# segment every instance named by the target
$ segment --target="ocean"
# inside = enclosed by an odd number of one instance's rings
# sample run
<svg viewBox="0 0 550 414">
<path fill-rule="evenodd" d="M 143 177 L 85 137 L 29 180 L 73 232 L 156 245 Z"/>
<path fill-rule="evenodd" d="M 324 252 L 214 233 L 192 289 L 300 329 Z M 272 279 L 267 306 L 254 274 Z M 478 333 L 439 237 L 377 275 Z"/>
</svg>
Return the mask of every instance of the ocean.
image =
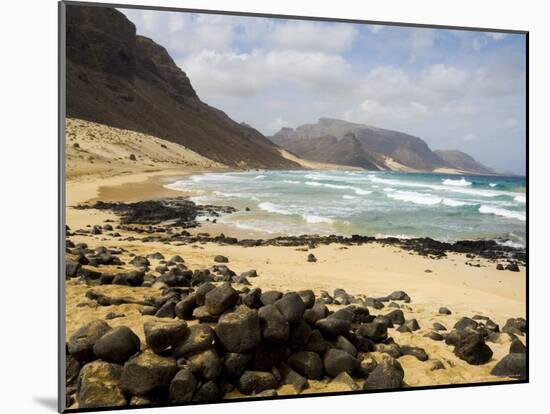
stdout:
<svg viewBox="0 0 550 414">
<path fill-rule="evenodd" d="M 403 238 L 426 237 L 449 242 L 467 239 L 494 239 L 513 247 L 524 247 L 526 232 L 526 183 L 524 177 L 491 176 L 359 171 L 256 171 L 200 174 L 165 185 L 173 190 L 192 191 L 195 195 L 190 198 L 198 204 L 230 205 L 237 208 L 239 212 L 221 217 L 218 221 L 242 229 L 267 233 L 292 235 L 311 234 L 327 235 L 332 234 L 347 235 L 357 234 L 380 237 L 396 237 Z"/>
</svg>

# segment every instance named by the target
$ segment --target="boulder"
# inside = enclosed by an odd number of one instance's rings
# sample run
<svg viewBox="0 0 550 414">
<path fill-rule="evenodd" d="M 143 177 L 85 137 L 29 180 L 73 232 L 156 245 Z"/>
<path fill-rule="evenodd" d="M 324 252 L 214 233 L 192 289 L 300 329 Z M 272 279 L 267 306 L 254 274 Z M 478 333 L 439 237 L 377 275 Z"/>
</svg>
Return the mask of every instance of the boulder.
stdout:
<svg viewBox="0 0 550 414">
<path fill-rule="evenodd" d="M 527 323 L 525 319 L 523 318 L 512 318 L 507 320 L 503 328 L 502 329 L 503 332 L 512 334 L 521 335 L 525 334 L 527 330 Z"/>
<path fill-rule="evenodd" d="M 336 318 L 324 318 L 319 320 L 315 323 L 315 327 L 319 329 L 322 333 L 327 334 L 335 337 L 339 335 L 345 335 L 350 331 L 351 327 L 351 323 L 348 321 Z"/>
<path fill-rule="evenodd" d="M 292 354 L 288 359 L 288 364 L 295 370 L 300 374 L 304 376 L 309 379 L 319 380 L 323 378 L 323 363 L 320 357 L 317 353 L 305 351 L 301 351 Z"/>
<path fill-rule="evenodd" d="M 226 257 L 222 255 L 216 255 L 214 258 L 214 262 L 219 263 L 228 263 L 229 261 L 230 260 Z"/>
<path fill-rule="evenodd" d="M 415 357 L 420 361 L 426 361 L 430 358 L 429 357 L 425 351 L 425 350 L 419 347 L 410 346 L 406 345 L 401 345 L 400 348 L 401 355 L 410 355 Z"/>
<path fill-rule="evenodd" d="M 389 296 L 389 300 L 393 300 L 393 301 L 397 300 L 404 301 L 407 303 L 409 303 L 411 299 L 407 293 L 403 291 L 393 291 Z"/>
<path fill-rule="evenodd" d="M 510 377 L 520 379 L 525 379 L 527 375 L 527 355 L 524 353 L 510 353 L 498 362 L 492 370 L 490 374 L 501 377 Z"/>
<path fill-rule="evenodd" d="M 223 363 L 223 366 L 226 372 L 230 377 L 235 378 L 240 377 L 253 357 L 249 354 L 231 353 L 226 353 Z"/>
<path fill-rule="evenodd" d="M 176 360 L 170 357 L 163 357 L 156 354 L 150 350 L 146 350 L 141 353 L 131 358 L 124 365 L 120 379 L 120 384 L 121 388 L 132 395 L 144 395 L 157 388 L 162 387 L 169 387 L 171 381 L 177 371 Z"/>
<path fill-rule="evenodd" d="M 354 357 L 358 356 L 357 355 L 357 350 L 355 346 L 347 339 L 343 336 L 338 336 L 334 344 L 337 349 L 340 349 L 348 353 Z"/>
<path fill-rule="evenodd" d="M 323 359 L 323 363 L 325 371 L 329 376 L 334 377 L 343 372 L 351 374 L 359 368 L 359 361 L 354 357 L 347 352 L 340 349 L 332 348 L 326 351 Z"/>
<path fill-rule="evenodd" d="M 166 349 L 175 345 L 182 338 L 188 334 L 189 330 L 185 321 L 175 320 L 166 321 L 162 320 L 160 321 L 149 321 L 144 324 L 145 339 L 148 346 L 156 353 L 158 353 Z"/>
<path fill-rule="evenodd" d="M 364 305 L 378 310 L 384 308 L 384 303 L 376 298 L 372 297 L 367 297 L 364 301 Z"/>
<path fill-rule="evenodd" d="M 216 381 L 211 380 L 202 384 L 195 393 L 193 397 L 193 401 L 209 402 L 213 401 L 217 401 L 222 399 L 224 394 L 220 388 Z"/>
<path fill-rule="evenodd" d="M 193 374 L 189 369 L 180 369 L 174 377 L 170 383 L 169 392 L 171 402 L 187 402 L 192 400 L 195 391 L 198 384 L 197 380 Z"/>
<path fill-rule="evenodd" d="M 401 309 L 397 309 L 392 311 L 385 315 L 394 325 L 401 325 L 405 323 L 405 319 L 403 311 Z"/>
<path fill-rule="evenodd" d="M 263 391 L 278 388 L 278 383 L 276 379 L 273 374 L 269 372 L 253 371 L 245 371 L 241 376 L 238 381 L 237 386 L 240 392 L 247 395 L 253 394 L 257 394 Z"/>
<path fill-rule="evenodd" d="M 299 295 L 306 307 L 308 309 L 312 308 L 315 304 L 315 295 L 313 291 L 311 290 L 302 290 L 297 292 L 298 296 Z"/>
<path fill-rule="evenodd" d="M 433 329 L 437 331 L 446 331 L 447 329 L 444 325 L 438 322 L 434 322 L 436 323 L 433 323 Z"/>
<path fill-rule="evenodd" d="M 270 343 L 281 343 L 286 342 L 289 336 L 290 328 L 287 319 L 279 310 L 275 305 L 268 305 L 260 308 L 258 311 L 258 315 L 260 319 L 262 328 L 262 335 L 265 340 Z"/>
<path fill-rule="evenodd" d="M 141 343 L 139 337 L 129 328 L 125 326 L 120 326 L 110 330 L 97 341 L 93 347 L 93 351 L 96 357 L 110 363 L 122 364 L 128 360 L 129 358 L 140 350 Z"/>
<path fill-rule="evenodd" d="M 169 300 L 160 307 L 155 314 L 156 317 L 161 318 L 174 318 L 175 316 L 175 308 L 176 302 L 171 300 Z"/>
<path fill-rule="evenodd" d="M 349 374 L 345 372 L 341 372 L 332 380 L 330 384 L 330 388 L 331 392 L 357 391 L 361 389 Z"/>
<path fill-rule="evenodd" d="M 208 324 L 203 323 L 190 326 L 183 336 L 179 338 L 173 347 L 173 354 L 177 359 L 188 354 L 206 350 L 214 346 L 214 331 Z"/>
<path fill-rule="evenodd" d="M 69 339 L 68 346 L 68 352 L 76 359 L 81 362 L 87 362 L 93 360 L 95 356 L 94 355 L 93 348 L 96 342 L 105 334 L 112 329 L 104 320 L 95 320 L 78 329 Z"/>
<path fill-rule="evenodd" d="M 299 393 L 308 387 L 309 385 L 307 378 L 301 375 L 290 367 L 290 366 L 285 363 L 281 363 L 277 367 L 281 375 L 282 381 L 284 384 L 288 384 L 292 386 L 295 392 Z"/>
<path fill-rule="evenodd" d="M 493 352 L 486 344 L 482 335 L 474 332 L 469 332 L 469 333 L 460 337 L 458 343 L 455 347 L 454 352 L 456 356 L 472 365 L 479 365 L 487 363 L 492 358 Z"/>
<path fill-rule="evenodd" d="M 260 299 L 264 306 L 267 305 L 272 305 L 283 296 L 282 292 L 276 291 L 268 291 L 263 293 L 262 292 Z"/>
<path fill-rule="evenodd" d="M 526 353 L 527 350 L 525 345 L 516 337 L 514 337 L 511 344 L 509 349 L 509 353 Z"/>
<path fill-rule="evenodd" d="M 321 355 L 325 352 L 327 348 L 327 344 L 324 338 L 319 330 L 316 329 L 311 332 L 305 345 L 303 346 L 302 350 L 314 352 Z"/>
<path fill-rule="evenodd" d="M 370 374 L 366 380 L 363 389 L 368 390 L 389 389 L 398 388 L 403 385 L 404 372 L 400 363 L 392 357 L 386 356 L 379 362 L 374 370 Z"/>
<path fill-rule="evenodd" d="M 384 324 L 376 322 L 373 322 L 361 325 L 357 330 L 357 334 L 364 337 L 368 338 L 375 342 L 381 342 L 387 338 L 387 328 Z"/>
<path fill-rule="evenodd" d="M 276 301 L 274 305 L 285 318 L 289 323 L 296 322 L 302 319 L 304 313 L 306 309 L 306 305 L 305 304 L 297 293 L 290 293 L 285 295 L 280 299 Z"/>
<path fill-rule="evenodd" d="M 470 318 L 466 317 L 462 317 L 460 320 L 455 323 L 454 328 L 455 329 L 459 331 L 460 331 L 464 330 L 468 328 L 470 329 L 474 329 L 474 330 L 478 328 L 478 323 L 474 320 Z"/>
<path fill-rule="evenodd" d="M 324 303 L 315 303 L 314 306 L 304 312 L 304 320 L 310 324 L 313 325 L 319 320 L 324 318 L 328 315 L 329 311 Z"/>
<path fill-rule="evenodd" d="M 211 380 L 215 379 L 220 375 L 222 368 L 221 360 L 215 350 L 211 348 L 191 355 L 186 357 L 189 369 L 201 378 L 207 380 Z"/>
<path fill-rule="evenodd" d="M 123 406 L 127 405 L 127 401 L 119 384 L 122 371 L 122 366 L 98 360 L 88 363 L 81 369 L 78 380 L 77 395 L 78 405 L 80 409 L 93 408 L 102 408 Z"/>
<path fill-rule="evenodd" d="M 192 319 L 192 314 L 195 308 L 199 306 L 196 300 L 196 295 L 193 293 L 183 298 L 175 306 L 174 311 L 176 316 L 181 319 L 188 320 Z"/>
<path fill-rule="evenodd" d="M 215 328 L 215 332 L 222 345 L 228 352 L 245 353 L 252 351 L 260 345 L 261 337 L 261 331 L 260 322 L 257 311 L 244 306 L 240 306 L 233 312 L 224 314 L 220 318 Z"/>
<path fill-rule="evenodd" d="M 229 283 L 225 283 L 213 289 L 208 292 L 205 296 L 205 306 L 209 314 L 214 315 L 219 315 L 225 311 L 231 308 L 236 304 L 239 297 L 238 293 L 233 289 Z"/>
<path fill-rule="evenodd" d="M 453 313 L 446 307 L 440 307 L 438 313 L 439 311 L 439 314 L 447 315 L 451 315 Z"/>
<path fill-rule="evenodd" d="M 307 255 L 307 261 L 313 263 L 317 261 L 316 257 L 311 253 Z"/>
</svg>

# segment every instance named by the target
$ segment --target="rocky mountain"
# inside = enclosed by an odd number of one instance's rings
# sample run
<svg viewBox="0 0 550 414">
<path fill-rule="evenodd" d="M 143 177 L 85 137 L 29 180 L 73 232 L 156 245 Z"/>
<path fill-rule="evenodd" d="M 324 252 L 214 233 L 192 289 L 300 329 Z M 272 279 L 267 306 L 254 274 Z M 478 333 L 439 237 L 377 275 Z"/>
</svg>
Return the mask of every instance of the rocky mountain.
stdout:
<svg viewBox="0 0 550 414">
<path fill-rule="evenodd" d="M 136 27 L 123 14 L 113 8 L 66 5 L 66 112 L 68 117 L 77 118 L 158 137 L 184 146 L 210 159 L 230 166 L 248 168 L 298 168 L 297 164 L 282 157 L 279 148 L 252 127 L 235 122 L 223 112 L 201 101 L 185 73 L 178 67 L 165 49 L 150 39 L 136 34 Z"/>
<path fill-rule="evenodd" d="M 469 155 L 461 151 L 455 150 L 436 150 L 435 153 L 441 158 L 450 164 L 455 168 L 460 170 L 476 172 L 480 174 L 495 174 L 495 171 L 488 167 L 482 164 Z"/>
<path fill-rule="evenodd" d="M 308 124 L 300 126 L 295 129 L 289 128 L 284 128 L 269 138 L 275 143 L 303 158 L 346 165 L 358 166 L 372 170 L 429 171 L 441 169 L 459 169 L 467 172 L 490 173 L 491 170 L 478 163 L 466 154 L 463 154 L 475 162 L 467 162 L 465 157 L 460 158 L 463 162 L 458 162 L 459 157 L 444 157 L 433 151 L 429 147 L 422 139 L 405 133 L 329 118 L 322 118 L 315 124 Z"/>
</svg>

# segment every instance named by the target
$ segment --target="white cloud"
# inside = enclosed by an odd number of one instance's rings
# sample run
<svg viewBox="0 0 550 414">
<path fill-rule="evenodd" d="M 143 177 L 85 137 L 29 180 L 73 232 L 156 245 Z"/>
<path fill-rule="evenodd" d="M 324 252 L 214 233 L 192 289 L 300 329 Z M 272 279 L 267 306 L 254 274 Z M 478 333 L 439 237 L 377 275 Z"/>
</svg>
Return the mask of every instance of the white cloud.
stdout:
<svg viewBox="0 0 550 414">
<path fill-rule="evenodd" d="M 468 133 L 463 137 L 464 141 L 472 141 L 476 138 L 475 134 L 471 133 Z"/>
<path fill-rule="evenodd" d="M 497 41 L 502 40 L 507 37 L 507 35 L 506 33 L 490 32 L 485 32 L 485 35 Z"/>
<path fill-rule="evenodd" d="M 313 51 L 328 53 L 342 53 L 351 47 L 357 34 L 355 27 L 351 25 L 341 24 L 334 24 L 328 25 L 323 23 L 299 21 L 288 21 L 282 24 L 278 24 L 273 27 L 273 31 L 270 37 L 270 42 L 273 47 L 286 50 Z"/>
</svg>

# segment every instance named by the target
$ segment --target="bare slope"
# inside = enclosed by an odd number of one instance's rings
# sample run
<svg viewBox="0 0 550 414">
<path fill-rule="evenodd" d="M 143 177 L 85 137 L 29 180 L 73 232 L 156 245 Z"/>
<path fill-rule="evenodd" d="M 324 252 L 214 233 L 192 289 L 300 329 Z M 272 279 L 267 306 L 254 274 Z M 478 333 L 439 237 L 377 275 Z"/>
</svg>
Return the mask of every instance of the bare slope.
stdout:
<svg viewBox="0 0 550 414">
<path fill-rule="evenodd" d="M 246 168 L 299 168 L 297 164 L 281 156 L 278 148 L 255 129 L 239 124 L 228 117 L 225 113 L 202 102 L 197 95 L 185 73 L 177 66 L 164 48 L 150 39 L 136 35 L 135 25 L 114 8 L 74 6 L 68 5 L 67 10 L 67 109 L 67 116 L 100 123 L 118 128 L 135 131 L 165 139 L 184 146 L 210 159 L 233 167 Z"/>
</svg>

